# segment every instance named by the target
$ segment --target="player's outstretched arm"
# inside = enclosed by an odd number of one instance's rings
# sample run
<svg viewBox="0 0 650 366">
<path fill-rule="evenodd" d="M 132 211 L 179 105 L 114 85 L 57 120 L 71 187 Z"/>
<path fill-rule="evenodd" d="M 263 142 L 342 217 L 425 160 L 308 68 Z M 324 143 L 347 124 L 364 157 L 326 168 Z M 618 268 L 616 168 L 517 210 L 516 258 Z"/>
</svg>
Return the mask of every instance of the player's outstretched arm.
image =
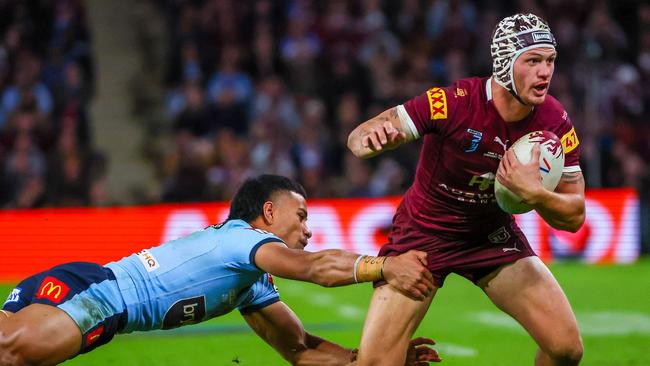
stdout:
<svg viewBox="0 0 650 366">
<path fill-rule="evenodd" d="M 581 172 L 563 173 L 559 183 L 554 192 L 548 191 L 542 186 L 538 163 L 540 154 L 539 144 L 533 147 L 533 155 L 528 164 L 521 164 L 512 150 L 508 150 L 500 164 L 497 173 L 497 179 L 514 193 L 522 198 L 524 202 L 532 206 L 548 224 L 557 229 L 566 231 L 575 232 L 581 227 L 585 219 L 585 183 Z"/>
<path fill-rule="evenodd" d="M 278 302 L 249 314 L 243 316 L 249 325 L 261 338 L 275 349 L 282 357 L 293 365 L 308 365 L 310 361 L 312 365 L 346 365 L 350 363 L 353 355 L 352 350 L 341 347 L 333 343 L 309 335 L 298 318 L 289 307 L 282 302 Z"/>
<path fill-rule="evenodd" d="M 399 256 L 391 257 L 381 257 L 363 256 L 341 250 L 332 249 L 315 252 L 287 248 L 283 243 L 267 243 L 259 248 L 255 255 L 255 264 L 265 271 L 280 277 L 315 283 L 327 287 L 346 285 L 361 282 L 370 282 L 384 279 L 391 285 L 406 295 L 417 300 L 423 300 L 433 289 L 433 277 L 426 267 L 426 253 L 417 251 L 410 251 Z"/>
<path fill-rule="evenodd" d="M 403 128 L 396 106 L 362 123 L 353 130 L 348 137 L 348 141 L 347 145 L 350 150 L 356 157 L 363 158 L 369 158 L 388 150 L 394 149 L 405 142 L 412 140 L 408 135 L 409 129 Z"/>
<path fill-rule="evenodd" d="M 270 345 L 285 359 L 293 365 L 308 366 L 332 366 L 355 365 L 356 352 L 306 332 L 302 324 L 298 318 L 288 306 L 281 302 L 276 303 L 244 316 L 247 323 L 260 337 Z M 418 338 L 411 341 L 407 358 L 405 365 L 410 366 L 428 365 L 429 362 L 440 362 L 439 353 L 425 345 L 436 343 L 428 338 Z"/>
</svg>

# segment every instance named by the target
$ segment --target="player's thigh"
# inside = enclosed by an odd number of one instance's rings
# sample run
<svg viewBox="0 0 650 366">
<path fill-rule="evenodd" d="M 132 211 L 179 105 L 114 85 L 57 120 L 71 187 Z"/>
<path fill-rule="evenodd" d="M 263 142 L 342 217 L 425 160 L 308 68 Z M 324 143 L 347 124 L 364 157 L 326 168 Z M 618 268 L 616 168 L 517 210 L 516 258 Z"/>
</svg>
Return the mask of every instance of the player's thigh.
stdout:
<svg viewBox="0 0 650 366">
<path fill-rule="evenodd" d="M 76 355 L 80 350 L 82 339 L 81 332 L 76 323 L 62 310 L 53 306 L 42 304 L 31 304 L 11 316 L 0 324 L 0 364 L 2 364 L 2 357 L 9 359 L 16 357 L 20 361 L 30 364 L 41 365 L 48 365 L 60 363 Z"/>
<path fill-rule="evenodd" d="M 536 341 L 542 350 L 550 352 L 560 352 L 564 349 L 574 347 L 581 347 L 579 330 L 575 316 L 563 291 L 558 283 L 544 263 L 538 257 L 530 256 L 501 267 L 478 283 L 496 306 L 516 319 L 529 333 Z"/>
<path fill-rule="evenodd" d="M 363 330 L 357 365 L 392 365 L 403 364 L 410 339 L 416 330 L 427 311 L 436 292 L 436 287 L 424 301 L 417 301 L 405 296 L 388 284 L 375 289 L 371 301 Z"/>
</svg>

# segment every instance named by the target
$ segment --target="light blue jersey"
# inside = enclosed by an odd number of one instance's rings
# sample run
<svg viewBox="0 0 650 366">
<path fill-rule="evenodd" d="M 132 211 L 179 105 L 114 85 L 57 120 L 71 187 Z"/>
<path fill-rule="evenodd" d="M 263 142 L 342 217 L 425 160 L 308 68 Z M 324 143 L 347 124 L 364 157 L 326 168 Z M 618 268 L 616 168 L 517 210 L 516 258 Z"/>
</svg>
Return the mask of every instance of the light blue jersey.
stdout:
<svg viewBox="0 0 650 366">
<path fill-rule="evenodd" d="M 225 314 L 237 307 L 242 313 L 254 311 L 279 301 L 279 296 L 269 275 L 255 265 L 254 259 L 257 248 L 266 243 L 283 241 L 272 234 L 253 228 L 243 220 L 232 220 L 219 227 L 210 227 L 187 236 L 140 252 L 107 265 L 114 273 L 128 313 L 128 321 L 121 333 L 157 329 L 168 329 L 199 322 Z"/>
</svg>

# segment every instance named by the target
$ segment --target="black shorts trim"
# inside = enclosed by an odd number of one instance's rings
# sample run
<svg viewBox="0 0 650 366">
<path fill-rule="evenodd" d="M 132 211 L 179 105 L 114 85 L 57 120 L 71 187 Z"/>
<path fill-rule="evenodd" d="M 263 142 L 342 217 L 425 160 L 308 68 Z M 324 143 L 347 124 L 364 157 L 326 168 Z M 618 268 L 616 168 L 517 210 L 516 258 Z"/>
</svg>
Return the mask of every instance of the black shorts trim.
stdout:
<svg viewBox="0 0 650 366">
<path fill-rule="evenodd" d="M 277 297 L 270 299 L 263 302 L 262 303 L 247 307 L 239 310 L 242 315 L 247 315 L 257 311 L 273 304 L 280 301 L 280 297 Z"/>
</svg>

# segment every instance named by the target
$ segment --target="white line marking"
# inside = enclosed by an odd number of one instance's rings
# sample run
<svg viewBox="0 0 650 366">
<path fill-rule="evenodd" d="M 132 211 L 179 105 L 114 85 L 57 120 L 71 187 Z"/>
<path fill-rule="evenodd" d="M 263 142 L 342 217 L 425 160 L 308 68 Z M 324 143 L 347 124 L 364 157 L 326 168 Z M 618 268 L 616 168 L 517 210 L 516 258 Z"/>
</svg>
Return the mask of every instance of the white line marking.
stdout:
<svg viewBox="0 0 650 366">
<path fill-rule="evenodd" d="M 344 304 L 345 305 L 341 305 L 337 308 L 337 312 L 342 316 L 347 318 L 358 319 L 363 319 L 365 315 L 365 309 L 361 309 L 361 308 L 356 306 Z"/>
<path fill-rule="evenodd" d="M 470 357 L 475 357 L 478 355 L 478 351 L 476 349 L 456 344 L 446 343 L 438 343 L 433 346 L 441 355 L 443 357 L 447 356 Z"/>
<path fill-rule="evenodd" d="M 580 312 L 576 314 L 581 333 L 586 336 L 620 336 L 632 334 L 650 335 L 650 315 L 637 312 L 604 311 L 600 312 Z M 486 311 L 469 314 L 469 318 L 485 325 L 501 328 L 524 333 L 524 329 L 513 319 L 505 313 Z"/>
<path fill-rule="evenodd" d="M 334 303 L 334 299 L 332 295 L 327 294 L 323 293 L 319 293 L 311 296 L 309 300 L 312 304 L 320 306 L 328 306 L 333 304 Z"/>
</svg>

